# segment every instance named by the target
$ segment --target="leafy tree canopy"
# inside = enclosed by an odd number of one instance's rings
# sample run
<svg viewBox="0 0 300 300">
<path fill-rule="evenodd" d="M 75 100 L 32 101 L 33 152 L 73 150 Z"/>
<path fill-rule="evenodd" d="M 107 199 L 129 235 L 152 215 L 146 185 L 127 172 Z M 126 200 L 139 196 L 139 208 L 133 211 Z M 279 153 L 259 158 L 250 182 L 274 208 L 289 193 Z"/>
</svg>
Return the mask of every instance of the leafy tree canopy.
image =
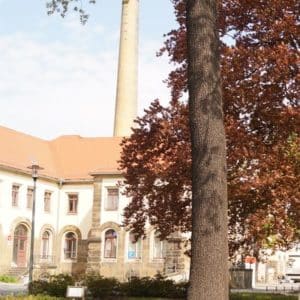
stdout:
<svg viewBox="0 0 300 300">
<path fill-rule="evenodd" d="M 221 65 L 227 146 L 229 213 L 229 243 L 232 256 L 237 250 L 252 251 L 266 246 L 287 248 L 299 237 L 300 219 L 300 180 L 299 157 L 300 153 L 299 46 L 300 26 L 299 2 L 295 0 L 277 0 L 269 2 L 257 0 L 222 0 L 219 5 L 219 31 L 221 39 Z M 144 226 L 148 220 L 161 234 L 162 238 L 177 230 L 186 232 L 191 230 L 191 157 L 187 103 L 183 100 L 187 87 L 187 70 L 186 19 L 185 0 L 173 0 L 178 27 L 167 34 L 165 43 L 159 54 L 167 54 L 175 67 L 169 75 L 167 83 L 171 90 L 172 99 L 168 107 L 163 107 L 156 99 L 142 117 L 138 118 L 132 136 L 123 140 L 120 166 L 125 178 L 125 194 L 133 199 L 125 210 L 125 224 L 140 235 L 144 235 Z"/>
<path fill-rule="evenodd" d="M 219 32 L 221 40 L 221 65 L 227 146 L 229 213 L 229 242 L 231 255 L 241 248 L 245 251 L 256 250 L 264 246 L 286 248 L 299 237 L 300 219 L 300 102 L 299 91 L 300 5 L 298 0 L 220 0 L 219 5 Z M 187 88 L 186 0 L 173 0 L 178 27 L 168 33 L 159 55 L 167 54 L 175 66 L 168 76 L 167 83 L 171 90 L 171 99 L 169 107 L 163 107 L 156 99 L 145 112 L 144 116 L 136 120 L 137 126 L 133 131 L 132 136 L 123 140 L 120 166 L 125 178 L 125 194 L 133 199 L 125 210 L 125 224 L 140 235 L 144 235 L 144 226 L 147 221 L 160 232 L 162 238 L 177 230 L 187 232 L 191 230 L 191 155 L 188 122 L 188 107 L 183 99 Z M 52 0 L 47 3 L 48 14 L 59 13 L 63 18 L 68 10 L 72 9 L 78 12 L 82 23 L 87 21 L 88 15 L 83 8 L 81 0 Z M 93 0 L 85 3 L 96 3 Z"/>
</svg>

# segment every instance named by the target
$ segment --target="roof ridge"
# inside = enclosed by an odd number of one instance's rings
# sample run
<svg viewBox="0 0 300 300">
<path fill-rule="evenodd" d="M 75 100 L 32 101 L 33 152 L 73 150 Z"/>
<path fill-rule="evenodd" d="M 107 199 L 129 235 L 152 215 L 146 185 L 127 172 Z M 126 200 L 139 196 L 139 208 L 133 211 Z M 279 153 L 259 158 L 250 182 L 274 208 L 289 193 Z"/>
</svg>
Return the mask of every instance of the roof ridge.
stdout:
<svg viewBox="0 0 300 300">
<path fill-rule="evenodd" d="M 53 139 L 49 140 L 49 142 L 52 142 L 58 140 L 58 139 L 71 138 L 89 139 L 105 139 L 116 140 L 121 139 L 124 137 L 110 136 L 84 136 L 73 134 L 75 135 L 69 134 L 65 134 L 67 135 L 61 135 Z"/>
<path fill-rule="evenodd" d="M 49 142 L 49 140 L 35 136 L 21 131 L 11 128 L 1 125 L 0 124 L 0 129 L 1 129 L 15 133 L 20 134 L 24 136 L 26 136 L 36 139 L 47 142 L 48 140 Z"/>
<path fill-rule="evenodd" d="M 0 125 L 0 163 L 13 167 L 18 167 L 27 172 L 27 161 L 29 165 L 32 155 L 44 169 L 43 173 L 50 176 L 54 176 L 58 178 L 91 178 L 91 172 L 95 171 L 113 174 L 114 172 L 118 175 L 118 161 L 120 157 L 121 148 L 120 148 L 122 137 L 82 137 L 78 135 L 70 135 L 62 136 L 53 140 L 47 140 L 32 136 Z"/>
</svg>

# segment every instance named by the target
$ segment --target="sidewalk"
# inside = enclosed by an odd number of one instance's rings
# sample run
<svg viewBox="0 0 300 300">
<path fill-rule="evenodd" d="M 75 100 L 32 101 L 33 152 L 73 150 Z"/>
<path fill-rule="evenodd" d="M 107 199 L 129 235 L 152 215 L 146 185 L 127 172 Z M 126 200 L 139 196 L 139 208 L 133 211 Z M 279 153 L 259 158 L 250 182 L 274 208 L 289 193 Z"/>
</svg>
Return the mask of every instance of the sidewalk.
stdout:
<svg viewBox="0 0 300 300">
<path fill-rule="evenodd" d="M 14 283 L 6 283 L 0 282 L 0 296 L 7 295 L 12 295 L 28 293 L 27 292 L 28 289 L 27 284 L 19 283 L 18 284 Z"/>
<path fill-rule="evenodd" d="M 300 283 L 292 283 L 294 284 L 288 283 L 281 283 L 275 284 L 256 284 L 255 288 L 249 289 L 231 289 L 231 292 L 234 293 L 248 292 L 251 293 L 280 293 L 284 294 L 291 293 L 296 293 L 297 295 L 297 291 L 300 295 Z"/>
</svg>

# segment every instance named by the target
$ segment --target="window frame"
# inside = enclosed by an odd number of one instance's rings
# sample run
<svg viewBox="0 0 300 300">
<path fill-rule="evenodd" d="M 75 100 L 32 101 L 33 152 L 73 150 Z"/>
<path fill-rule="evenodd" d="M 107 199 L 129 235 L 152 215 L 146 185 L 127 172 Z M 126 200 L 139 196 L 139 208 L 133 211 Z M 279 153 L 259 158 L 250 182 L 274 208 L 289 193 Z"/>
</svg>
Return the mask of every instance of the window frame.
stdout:
<svg viewBox="0 0 300 300">
<path fill-rule="evenodd" d="M 128 234 L 127 243 L 127 251 L 126 256 L 127 260 L 131 261 L 134 260 L 141 260 L 142 258 L 142 242 L 141 238 L 138 238 L 136 241 L 136 237 L 133 232 L 129 232 Z M 132 240 L 132 235 L 135 241 L 134 243 Z M 134 250 L 130 250 L 130 247 L 134 248 Z M 130 254 L 131 251 L 133 255 Z"/>
<path fill-rule="evenodd" d="M 112 187 L 106 187 L 106 194 L 104 206 L 104 210 L 107 211 L 118 211 L 119 209 L 120 192 L 118 187 L 114 186 L 110 186 Z M 117 191 L 116 199 L 113 200 L 113 205 L 111 205 L 110 197 L 109 192 L 115 190 L 113 191 Z"/>
<path fill-rule="evenodd" d="M 44 212 L 49 213 L 51 212 L 51 205 L 52 191 L 46 190 L 44 193 Z"/>
<path fill-rule="evenodd" d="M 63 236 L 63 260 L 67 262 L 69 261 L 73 262 L 77 260 L 78 254 L 78 235 L 73 231 L 66 231 Z M 67 238 L 67 235 L 72 233 L 74 238 Z M 67 246 L 71 240 L 71 246 L 69 251 Z M 66 256 L 66 252 L 67 253 L 70 252 L 70 255 Z"/>
<path fill-rule="evenodd" d="M 68 206 L 67 210 L 68 209 L 67 213 L 71 215 L 75 215 L 78 214 L 79 195 L 78 193 L 67 193 L 68 197 Z M 73 204 L 72 203 L 73 210 L 70 210 L 71 206 L 71 201 Z M 77 197 L 74 199 L 72 199 L 72 197 Z M 74 208 L 75 206 L 75 210 Z"/>
<path fill-rule="evenodd" d="M 11 203 L 12 207 L 19 207 L 19 202 L 20 186 L 22 185 L 15 183 L 13 183 L 11 189 L 11 198 L 12 202 Z"/>
<path fill-rule="evenodd" d="M 152 259 L 156 261 L 160 261 L 165 259 L 166 258 L 166 254 L 167 240 L 160 240 L 159 236 L 158 238 L 158 233 L 153 232 L 152 241 L 153 242 L 152 247 Z M 159 244 L 159 250 L 156 250 L 156 245 Z M 156 255 L 159 251 L 160 255 L 158 256 Z"/>
<path fill-rule="evenodd" d="M 51 244 L 52 232 L 47 229 L 45 229 L 42 234 L 41 239 L 41 259 L 44 260 L 49 260 L 52 252 L 51 249 Z M 45 241 L 47 241 L 46 247 L 47 245 L 46 253 L 45 250 Z M 48 235 L 46 239 L 44 236 L 45 236 L 46 233 Z"/>
<path fill-rule="evenodd" d="M 26 200 L 26 208 L 28 209 L 32 209 L 33 203 L 33 199 L 34 187 L 30 186 L 27 187 Z M 30 193 L 28 192 L 31 191 Z M 29 197 L 30 195 L 30 199 Z"/>
<path fill-rule="evenodd" d="M 104 234 L 103 253 L 103 259 L 107 261 L 115 261 L 117 260 L 118 250 L 118 234 L 116 230 L 111 228 L 104 230 Z M 107 256 L 107 241 L 110 241 L 110 244 L 112 248 L 114 245 L 114 250 L 112 249 L 109 251 L 113 253 L 114 251 L 114 256 L 112 255 Z M 109 231 L 114 232 L 114 233 L 112 237 L 107 237 L 108 232 L 111 232 Z"/>
</svg>

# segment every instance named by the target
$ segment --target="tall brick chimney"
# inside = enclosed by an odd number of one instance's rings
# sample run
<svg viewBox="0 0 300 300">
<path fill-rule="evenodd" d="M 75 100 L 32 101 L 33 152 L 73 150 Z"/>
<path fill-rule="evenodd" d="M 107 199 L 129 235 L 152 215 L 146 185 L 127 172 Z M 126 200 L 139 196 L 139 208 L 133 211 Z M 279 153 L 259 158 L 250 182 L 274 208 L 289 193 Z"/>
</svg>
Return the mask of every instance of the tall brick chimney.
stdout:
<svg viewBox="0 0 300 300">
<path fill-rule="evenodd" d="M 133 121 L 136 117 L 137 113 L 137 92 L 138 80 L 137 82 L 138 74 L 138 26 L 139 4 L 139 0 L 122 0 L 122 13 L 120 38 L 118 72 L 115 111 L 114 130 L 114 136 L 128 136 L 132 133 L 130 129 L 133 125 Z"/>
</svg>

